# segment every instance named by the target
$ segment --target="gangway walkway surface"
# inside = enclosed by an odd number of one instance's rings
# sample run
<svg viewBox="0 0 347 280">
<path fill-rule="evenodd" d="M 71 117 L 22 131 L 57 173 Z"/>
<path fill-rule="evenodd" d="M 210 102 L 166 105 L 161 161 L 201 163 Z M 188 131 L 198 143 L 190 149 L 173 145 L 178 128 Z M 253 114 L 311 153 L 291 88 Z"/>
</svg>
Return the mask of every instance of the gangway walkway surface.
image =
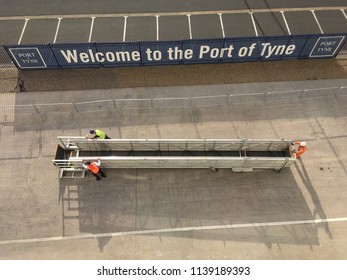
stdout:
<svg viewBox="0 0 347 280">
<path fill-rule="evenodd" d="M 295 157 L 292 156 L 291 149 L 292 140 L 262 139 L 88 139 L 84 137 L 80 137 L 58 136 L 61 145 L 58 145 L 53 163 L 59 168 L 59 177 L 84 177 L 85 173 L 82 164 L 83 161 L 92 161 L 100 158 L 103 168 L 207 168 L 214 171 L 220 168 L 229 168 L 236 172 L 248 172 L 254 169 L 273 169 L 279 171 L 286 167 L 291 166 L 295 161 Z"/>
</svg>

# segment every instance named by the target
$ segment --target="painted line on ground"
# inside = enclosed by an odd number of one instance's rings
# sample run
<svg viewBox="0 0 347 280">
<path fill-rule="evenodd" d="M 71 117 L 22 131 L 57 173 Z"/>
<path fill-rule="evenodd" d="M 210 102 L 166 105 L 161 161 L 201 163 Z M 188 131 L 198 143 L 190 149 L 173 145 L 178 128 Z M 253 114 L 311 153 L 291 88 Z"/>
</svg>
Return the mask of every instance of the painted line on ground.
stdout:
<svg viewBox="0 0 347 280">
<path fill-rule="evenodd" d="M 156 40 L 159 41 L 159 17 L 161 16 L 157 15 L 155 16 L 156 18 Z"/>
<path fill-rule="evenodd" d="M 249 12 L 249 14 L 250 14 L 254 29 L 256 37 L 257 36 L 258 38 L 258 33 L 257 28 L 255 22 L 254 15 L 253 17 L 253 12 Z"/>
<path fill-rule="evenodd" d="M 94 25 L 95 17 L 91 17 L 91 24 L 89 36 L 88 42 L 91 42 L 92 34 Z"/>
<path fill-rule="evenodd" d="M 341 11 L 346 19 L 347 21 L 347 16 L 344 10 L 345 9 L 341 9 Z"/>
<path fill-rule="evenodd" d="M 124 22 L 123 37 L 123 43 L 125 41 L 126 37 L 127 22 L 127 20 L 128 16 L 124 16 Z"/>
<path fill-rule="evenodd" d="M 225 225 L 203 226 L 190 227 L 176 228 L 170 228 L 147 230 L 130 231 L 120 232 L 114 232 L 94 234 L 85 234 L 69 236 L 48 237 L 44 238 L 21 239 L 15 240 L 8 240 L 0 241 L 0 245 L 12 245 L 32 243 L 63 241 L 75 240 L 84 239 L 90 239 L 107 237 L 126 236 L 139 235 L 162 234 L 169 233 L 198 231 L 217 230 L 225 230 L 245 228 L 256 228 L 260 227 L 302 225 L 313 224 L 315 225 L 324 223 L 347 222 L 347 217 L 341 217 L 337 218 L 318 219 L 306 220 L 296 220 L 292 221 L 272 222 L 256 223 L 234 224 Z"/>
<path fill-rule="evenodd" d="M 188 19 L 188 23 L 189 33 L 190 39 L 192 39 L 192 34 L 191 19 L 191 15 L 189 14 L 187 14 Z"/>
<path fill-rule="evenodd" d="M 321 34 L 325 34 L 324 33 L 320 24 L 317 18 L 314 10 L 311 10 L 311 12 L 320 30 Z"/>
<path fill-rule="evenodd" d="M 27 24 L 30 19 L 26 18 L 25 21 L 21 34 L 18 42 L 18 44 L 19 46 L 22 40 L 22 38 L 24 34 Z"/>
<path fill-rule="evenodd" d="M 220 23 L 222 31 L 222 35 L 224 39 L 225 37 L 225 33 L 223 21 L 222 17 L 222 13 L 217 14 L 219 15 Z"/>
<path fill-rule="evenodd" d="M 157 15 L 162 16 L 167 16 L 188 15 L 186 14 L 195 15 L 203 15 L 216 14 L 220 13 L 225 14 L 239 14 L 252 12 L 257 13 L 272 13 L 284 11 L 287 12 L 292 12 L 309 11 L 313 10 L 318 11 L 344 10 L 347 9 L 347 6 L 337 6 L 335 7 L 318 7 L 296 8 L 285 8 L 263 9 L 253 9 L 231 10 L 225 10 L 203 11 L 189 11 L 181 12 L 143 13 L 127 13 L 99 14 L 95 13 L 91 14 L 85 14 L 55 15 L 46 15 L 32 16 L 28 15 L 24 16 L 6 16 L 0 17 L 0 21 L 3 20 L 22 20 L 27 18 L 34 19 L 44 19 L 67 18 L 80 18 L 103 17 L 121 17 L 128 16 L 135 17 L 148 16 L 152 17 Z"/>
<path fill-rule="evenodd" d="M 56 30 L 54 38 L 53 43 L 56 43 L 57 38 L 61 22 L 62 18 L 58 18 L 58 21 Z"/>
<path fill-rule="evenodd" d="M 291 32 L 288 24 L 286 18 L 284 14 L 284 11 L 279 12 L 281 13 L 284 21 L 289 35 L 291 35 Z"/>
</svg>

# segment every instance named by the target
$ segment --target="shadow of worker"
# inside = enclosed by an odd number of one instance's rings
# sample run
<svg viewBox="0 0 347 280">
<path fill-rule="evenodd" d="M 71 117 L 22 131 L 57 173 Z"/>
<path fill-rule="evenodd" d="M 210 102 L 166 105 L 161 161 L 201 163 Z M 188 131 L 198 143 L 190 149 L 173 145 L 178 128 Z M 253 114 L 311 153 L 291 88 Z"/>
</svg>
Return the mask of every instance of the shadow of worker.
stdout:
<svg viewBox="0 0 347 280">
<path fill-rule="evenodd" d="M 316 216 L 323 220 L 327 219 L 327 217 L 322 206 L 318 195 L 312 184 L 304 164 L 301 158 L 298 158 L 298 159 L 295 164 L 295 167 L 304 185 L 308 191 L 310 195 L 315 208 L 313 211 L 313 217 L 316 218 Z M 331 240 L 333 238 L 332 234 L 330 230 L 328 222 L 324 222 L 323 224 L 322 222 L 322 227 L 324 228 L 325 232 Z"/>
</svg>

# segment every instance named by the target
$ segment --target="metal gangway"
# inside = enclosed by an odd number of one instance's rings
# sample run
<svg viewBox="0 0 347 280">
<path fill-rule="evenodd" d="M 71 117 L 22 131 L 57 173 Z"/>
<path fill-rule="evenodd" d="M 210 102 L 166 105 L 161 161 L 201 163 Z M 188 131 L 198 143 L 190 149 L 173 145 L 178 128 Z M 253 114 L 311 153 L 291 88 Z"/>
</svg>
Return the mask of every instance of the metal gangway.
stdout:
<svg viewBox="0 0 347 280">
<path fill-rule="evenodd" d="M 99 159 L 101 160 L 102 168 L 206 168 L 215 171 L 222 168 L 228 168 L 235 172 L 249 172 L 258 169 L 269 169 L 280 171 L 284 168 L 291 166 L 296 160 L 291 151 L 291 146 L 292 140 L 276 139 L 155 139 L 89 139 L 82 137 L 58 136 L 59 141 L 53 163 L 59 170 L 59 178 L 63 178 L 69 177 L 73 178 L 85 176 L 85 170 L 82 165 L 82 161 L 93 161 Z"/>
</svg>

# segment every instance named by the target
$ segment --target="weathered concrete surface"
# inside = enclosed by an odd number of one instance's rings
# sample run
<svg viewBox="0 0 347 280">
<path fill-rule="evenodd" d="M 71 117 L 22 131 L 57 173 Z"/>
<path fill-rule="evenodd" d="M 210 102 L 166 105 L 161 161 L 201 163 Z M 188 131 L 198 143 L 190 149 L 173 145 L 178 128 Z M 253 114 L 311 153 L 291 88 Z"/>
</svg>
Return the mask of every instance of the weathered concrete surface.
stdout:
<svg viewBox="0 0 347 280">
<path fill-rule="evenodd" d="M 26 91 L 51 91 L 93 89 L 126 88 L 141 87 L 155 87 L 224 84 L 287 81 L 323 80 L 326 79 L 347 79 L 347 60 L 325 59 L 316 59 L 314 60 L 287 60 L 282 61 L 214 64 L 196 65 L 174 65 L 170 66 L 109 68 L 99 69 L 73 70 L 66 70 L 62 71 L 52 70 L 22 71 L 18 74 L 25 82 Z"/>
<path fill-rule="evenodd" d="M 271 104 L 246 104 L 235 106 L 224 106 L 151 110 L 118 110 L 93 113 L 56 114 L 16 116 L 3 120 L 0 126 L 0 259 L 347 259 L 347 221 L 300 224 L 296 221 L 320 219 L 347 218 L 347 157 L 345 151 L 347 143 L 347 97 L 310 99 L 300 102 L 283 101 Z M 233 173 L 229 170 L 221 170 L 217 173 L 206 170 L 106 170 L 108 178 L 97 183 L 91 175 L 87 179 L 71 180 L 57 180 L 57 169 L 50 163 L 55 151 L 58 135 L 85 135 L 90 127 L 104 129 L 111 137 L 132 138 L 290 138 L 308 141 L 308 151 L 292 168 L 279 173 L 269 172 Z M 41 93 L 40 103 L 62 101 L 66 98 L 76 101 L 106 99 L 112 96 L 124 96 L 132 98 L 148 95 L 152 97 L 216 95 L 234 91 L 248 93 L 257 88 L 264 90 L 308 88 L 337 85 L 341 87 L 346 80 L 330 81 L 313 81 L 302 84 L 296 82 L 234 85 L 127 89 L 53 93 Z M 38 101 L 37 93 L 18 93 L 11 97 L 4 95 L 7 101 L 18 105 Z M 238 225 L 263 222 L 263 226 L 251 226 L 242 228 L 224 229 L 224 225 Z M 290 225 L 270 225 L 265 223 L 293 221 Z M 213 229 L 203 229 L 202 226 L 217 226 Z M 89 239 L 80 234 L 92 234 Z M 28 243 L 20 243 L 24 238 Z"/>
</svg>

